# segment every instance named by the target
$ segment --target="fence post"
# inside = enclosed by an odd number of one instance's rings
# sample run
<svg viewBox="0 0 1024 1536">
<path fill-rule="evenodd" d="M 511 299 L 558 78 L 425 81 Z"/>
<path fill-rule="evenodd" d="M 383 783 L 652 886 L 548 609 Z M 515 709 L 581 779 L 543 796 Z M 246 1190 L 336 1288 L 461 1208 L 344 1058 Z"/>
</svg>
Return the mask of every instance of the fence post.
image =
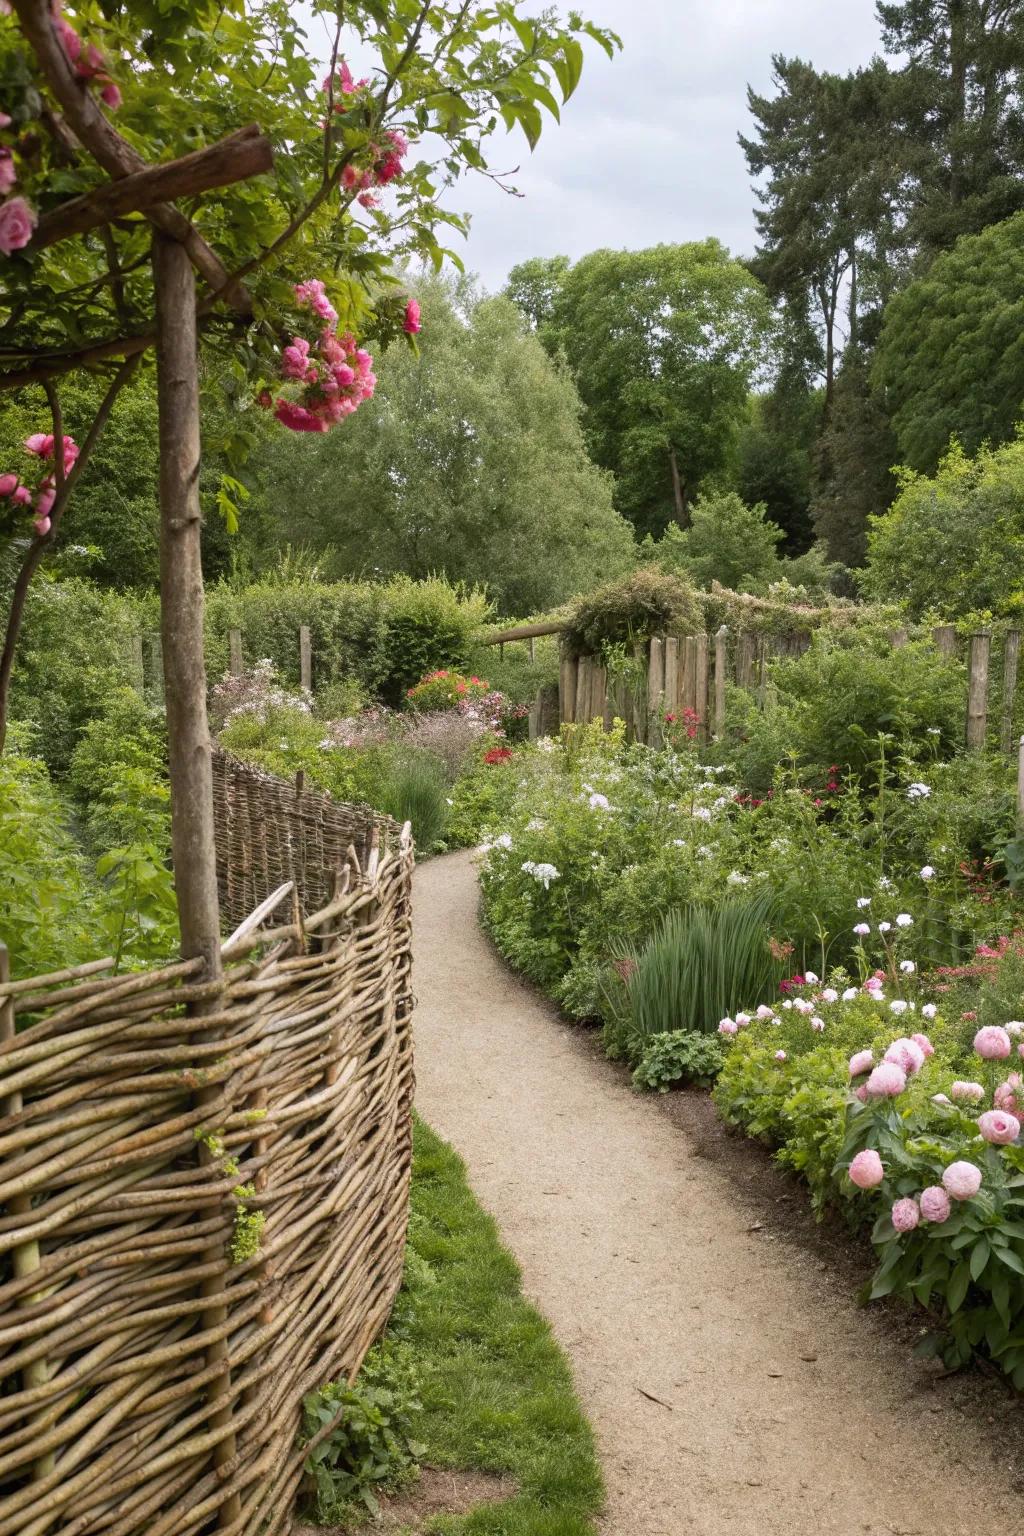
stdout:
<svg viewBox="0 0 1024 1536">
<path fill-rule="evenodd" d="M 165 697 L 163 664 L 162 643 L 160 632 L 153 632 L 148 638 L 150 686 L 153 694 L 158 702 L 162 703 Z"/>
<path fill-rule="evenodd" d="M 647 697 L 648 709 L 648 721 L 647 744 L 653 747 L 661 746 L 663 738 L 661 718 L 664 706 L 665 680 L 665 667 L 664 644 L 660 637 L 652 637 L 650 641 Z"/>
<path fill-rule="evenodd" d="M 560 663 L 559 678 L 559 714 L 560 722 L 572 722 L 575 717 L 577 686 L 577 659 L 563 656 Z"/>
<path fill-rule="evenodd" d="M 724 736 L 725 724 L 725 701 L 728 629 L 724 623 L 717 632 L 715 638 L 714 698 L 715 702 L 714 715 L 714 735 L 720 739 Z"/>
<path fill-rule="evenodd" d="M 578 660 L 574 719 L 578 723 L 588 723 L 589 715 L 592 680 L 593 658 L 582 655 Z"/>
<path fill-rule="evenodd" d="M 709 667 L 709 652 L 708 637 L 705 632 L 696 637 L 696 670 L 695 709 L 699 719 L 698 727 L 701 741 L 706 741 L 708 734 L 707 726 Z"/>
<path fill-rule="evenodd" d="M 312 692 L 312 662 L 310 628 L 306 625 L 302 625 L 299 632 L 300 654 L 300 686 L 307 692 Z"/>
<path fill-rule="evenodd" d="M 966 744 L 969 751 L 984 750 L 987 728 L 987 699 L 991 636 L 990 632 L 982 631 L 970 637 L 968 695 L 966 734 Z"/>
<path fill-rule="evenodd" d="M 679 662 L 680 642 L 677 637 L 666 637 L 664 644 L 664 707 L 667 712 L 678 712 L 680 700 L 680 671 Z"/>
<path fill-rule="evenodd" d="M 1003 696 L 1001 742 L 1001 747 L 1004 752 L 1010 752 L 1012 748 L 1013 718 L 1018 672 L 1021 632 L 1017 628 L 1006 631 L 1004 650 L 1003 671 Z"/>
<path fill-rule="evenodd" d="M 145 695 L 145 668 L 143 636 L 137 632 L 131 636 L 131 668 L 135 681 L 134 686 L 141 695 Z"/>
<path fill-rule="evenodd" d="M 738 635 L 736 655 L 736 681 L 738 686 L 747 689 L 752 687 L 753 679 L 755 644 L 755 636 L 744 632 Z"/>
<path fill-rule="evenodd" d="M 933 641 L 940 654 L 946 659 L 953 659 L 956 651 L 956 629 L 954 625 L 941 625 L 933 628 L 932 635 Z"/>
<path fill-rule="evenodd" d="M 684 657 L 682 673 L 681 704 L 684 709 L 694 709 L 696 697 L 696 664 L 697 654 L 695 637 L 686 637 L 683 643 Z"/>
<path fill-rule="evenodd" d="M 890 638 L 891 644 L 894 649 L 905 647 L 908 642 L 909 636 L 907 628 L 897 628 L 890 632 Z"/>
<path fill-rule="evenodd" d="M 536 653 L 535 638 L 531 636 L 528 640 L 529 658 L 531 663 L 534 663 L 536 659 Z"/>
<path fill-rule="evenodd" d="M 244 668 L 241 630 L 233 628 L 229 630 L 229 663 L 231 676 L 240 676 Z"/>
</svg>

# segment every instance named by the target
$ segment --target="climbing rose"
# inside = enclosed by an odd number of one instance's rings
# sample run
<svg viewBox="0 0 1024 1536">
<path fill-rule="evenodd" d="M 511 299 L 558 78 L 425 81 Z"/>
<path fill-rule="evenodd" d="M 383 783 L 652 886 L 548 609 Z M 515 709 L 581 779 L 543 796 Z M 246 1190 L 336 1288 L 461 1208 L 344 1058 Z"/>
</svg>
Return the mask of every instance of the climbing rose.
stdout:
<svg viewBox="0 0 1024 1536">
<path fill-rule="evenodd" d="M 16 474 L 12 473 L 6 473 L 0 476 L 0 498 L 7 498 L 11 497 L 18 486 L 18 478 Z"/>
<path fill-rule="evenodd" d="M 925 1055 L 923 1050 L 913 1039 L 899 1038 L 890 1045 L 884 1054 L 884 1062 L 894 1064 L 909 1076 L 917 1072 L 924 1065 Z"/>
<path fill-rule="evenodd" d="M 906 1074 L 900 1066 L 890 1062 L 884 1062 L 873 1070 L 866 1084 L 867 1094 L 872 1097 L 892 1097 L 902 1093 L 906 1086 Z"/>
<path fill-rule="evenodd" d="M 26 246 L 31 239 L 36 222 L 36 214 L 23 197 L 14 197 L 0 205 L 0 253 L 7 255 Z"/>
<path fill-rule="evenodd" d="M 864 1149 L 853 1158 L 849 1168 L 849 1178 L 859 1189 L 868 1190 L 876 1187 L 884 1180 L 885 1171 L 878 1153 L 873 1149 Z"/>
<path fill-rule="evenodd" d="M 978 1103 L 984 1098 L 985 1092 L 984 1087 L 980 1084 L 968 1081 L 955 1080 L 950 1087 L 950 1094 L 954 1101 L 966 1103 Z"/>
<path fill-rule="evenodd" d="M 973 1045 L 978 1054 L 987 1060 L 1004 1059 L 1010 1055 L 1012 1046 L 1009 1034 L 1003 1029 L 997 1026 L 986 1026 L 978 1031 L 974 1038 Z"/>
<path fill-rule="evenodd" d="M 892 1225 L 898 1233 L 906 1233 L 912 1231 L 918 1226 L 920 1218 L 920 1212 L 917 1201 L 912 1198 L 902 1198 L 894 1203 L 891 1213 Z"/>
<path fill-rule="evenodd" d="M 851 1078 L 858 1076 L 870 1071 L 874 1065 L 872 1050 L 865 1049 L 851 1056 L 849 1063 L 849 1073 Z"/>
<path fill-rule="evenodd" d="M 410 298 L 406 306 L 403 328 L 408 335 L 417 334 L 421 329 L 421 307 L 416 299 Z"/>
<path fill-rule="evenodd" d="M 949 1217 L 951 1210 L 950 1200 L 945 1190 L 939 1186 L 930 1186 L 922 1191 L 919 1202 L 921 1215 L 926 1219 L 937 1224 L 944 1223 Z"/>
<path fill-rule="evenodd" d="M 324 283 L 318 279 L 310 279 L 295 286 L 294 293 L 300 307 L 308 307 L 320 318 L 330 325 L 337 325 L 338 314 L 327 297 Z"/>
<path fill-rule="evenodd" d="M 981 1135 L 987 1142 L 997 1145 L 1008 1145 L 1016 1141 L 1021 1132 L 1021 1123 L 1013 1114 L 995 1108 L 979 1116 L 978 1125 Z"/>
<path fill-rule="evenodd" d="M 965 1161 L 957 1161 L 947 1167 L 942 1176 L 942 1184 L 951 1197 L 959 1201 L 965 1201 L 974 1197 L 978 1192 L 982 1183 L 982 1172 L 973 1164 Z M 922 1211 L 925 1204 L 922 1197 Z"/>
</svg>

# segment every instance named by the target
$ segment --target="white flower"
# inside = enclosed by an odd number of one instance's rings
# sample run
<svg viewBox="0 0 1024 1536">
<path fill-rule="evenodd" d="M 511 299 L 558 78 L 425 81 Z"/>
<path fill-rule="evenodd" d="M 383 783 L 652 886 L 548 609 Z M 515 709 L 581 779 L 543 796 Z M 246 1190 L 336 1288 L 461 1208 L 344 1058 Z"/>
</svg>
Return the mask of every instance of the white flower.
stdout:
<svg viewBox="0 0 1024 1536">
<path fill-rule="evenodd" d="M 865 936 L 871 933 L 870 925 L 862 921 L 854 926 L 853 931 L 856 935 Z"/>
<path fill-rule="evenodd" d="M 511 835 L 507 833 L 502 833 L 494 841 L 494 847 L 506 850 L 511 849 L 513 841 Z"/>
<path fill-rule="evenodd" d="M 730 803 L 729 796 L 719 796 L 713 803 L 713 810 L 720 810 Z"/>
<path fill-rule="evenodd" d="M 897 927 L 904 929 L 908 928 L 913 925 L 914 920 L 910 914 L 904 913 L 900 913 L 895 919 Z"/>
<path fill-rule="evenodd" d="M 446 803 L 449 807 L 453 805 L 453 799 L 449 797 L 446 797 Z"/>
<path fill-rule="evenodd" d="M 591 810 L 609 810 L 610 804 L 606 796 L 595 792 L 590 795 L 588 803 Z"/>
<path fill-rule="evenodd" d="M 727 877 L 727 884 L 739 886 L 748 884 L 750 877 L 737 871 L 732 871 Z"/>
<path fill-rule="evenodd" d="M 888 876 L 881 876 L 878 882 L 879 889 L 884 890 L 889 890 L 893 888 L 893 882 Z"/>
<path fill-rule="evenodd" d="M 856 905 L 858 909 L 864 909 L 871 905 L 871 898 L 868 896 L 857 898 Z"/>
<path fill-rule="evenodd" d="M 530 875 L 547 890 L 552 881 L 560 878 L 560 873 L 555 866 L 549 863 L 537 863 L 533 861 L 526 861 L 521 866 L 522 871 Z"/>
<path fill-rule="evenodd" d="M 704 807 L 696 807 L 692 812 L 693 818 L 705 822 L 710 822 L 712 819 L 712 811 Z"/>
<path fill-rule="evenodd" d="M 791 1010 L 794 1005 L 792 1000 L 787 999 L 782 1002 L 781 1007 L 785 1010 Z"/>
<path fill-rule="evenodd" d="M 543 830 L 545 826 L 544 821 L 540 818 L 534 816 L 527 824 L 526 830 L 531 831 L 536 831 Z"/>
<path fill-rule="evenodd" d="M 678 838 L 673 840 L 673 846 L 678 847 L 685 847 L 685 840 Z"/>
<path fill-rule="evenodd" d="M 775 1059 L 780 1062 L 785 1062 L 787 1059 L 787 1054 L 784 1050 L 780 1050 L 775 1053 Z"/>
<path fill-rule="evenodd" d="M 756 1017 L 761 1020 L 766 1020 L 773 1017 L 773 1010 L 767 1005 L 763 1004 L 758 1006 L 756 1013 Z"/>
<path fill-rule="evenodd" d="M 538 739 L 535 745 L 538 750 L 547 753 L 553 752 L 555 748 L 555 742 L 549 737 L 543 737 Z"/>
<path fill-rule="evenodd" d="M 952 1106 L 952 1102 L 946 1094 L 939 1093 L 932 1096 L 931 1101 L 936 1104 Z"/>
<path fill-rule="evenodd" d="M 930 881 L 935 875 L 936 871 L 931 865 L 926 864 L 919 872 L 921 880 Z"/>
<path fill-rule="evenodd" d="M 842 994 L 842 1000 L 845 1002 L 854 1001 L 858 996 L 858 989 L 852 986 L 847 988 L 846 988 Z"/>
<path fill-rule="evenodd" d="M 702 845 L 697 848 L 698 856 L 705 858 L 712 857 L 714 850 L 708 846 Z"/>
<path fill-rule="evenodd" d="M 927 1003 L 922 1006 L 921 1010 L 922 1016 L 926 1019 L 930 1020 L 935 1018 L 937 1013 L 937 1006 L 933 1003 Z"/>
<path fill-rule="evenodd" d="M 936 727 L 927 728 L 926 734 L 933 735 L 937 736 L 941 734 L 941 729 Z"/>
<path fill-rule="evenodd" d="M 835 988 L 827 987 L 821 992 L 822 1000 L 831 1003 L 839 1000 L 839 993 Z"/>
<path fill-rule="evenodd" d="M 793 1005 L 796 1010 L 805 1016 L 813 1013 L 813 1004 L 807 999 L 798 998 L 793 1000 Z"/>
<path fill-rule="evenodd" d="M 900 1015 L 907 1011 L 908 1005 L 906 1001 L 897 999 L 890 1002 L 890 1011 L 898 1015 Z"/>
<path fill-rule="evenodd" d="M 892 924 L 886 921 L 878 923 L 878 929 L 879 933 L 886 933 L 891 930 Z"/>
<path fill-rule="evenodd" d="M 816 984 L 819 980 L 817 974 L 809 970 L 805 972 L 805 981 L 810 984 Z"/>
<path fill-rule="evenodd" d="M 745 1012 L 741 1012 L 736 1014 L 736 1022 L 739 1027 L 743 1028 L 748 1026 L 751 1021 L 751 1015 Z"/>
<path fill-rule="evenodd" d="M 812 1029 L 813 1029 L 817 1032 L 822 1032 L 825 1028 L 825 1021 L 819 1016 L 813 1016 L 810 1021 Z"/>
<path fill-rule="evenodd" d="M 1009 1034 L 1015 1037 L 1019 1037 L 1024 1030 L 1024 1024 L 1019 1021 L 1010 1021 L 1003 1026 Z"/>
<path fill-rule="evenodd" d="M 916 969 L 915 963 L 912 960 L 906 959 L 900 962 L 899 969 L 905 974 L 910 975 L 915 973 Z"/>
<path fill-rule="evenodd" d="M 916 782 L 909 785 L 906 792 L 908 799 L 914 800 L 920 798 L 926 798 L 930 796 L 932 790 L 926 783 Z"/>
</svg>

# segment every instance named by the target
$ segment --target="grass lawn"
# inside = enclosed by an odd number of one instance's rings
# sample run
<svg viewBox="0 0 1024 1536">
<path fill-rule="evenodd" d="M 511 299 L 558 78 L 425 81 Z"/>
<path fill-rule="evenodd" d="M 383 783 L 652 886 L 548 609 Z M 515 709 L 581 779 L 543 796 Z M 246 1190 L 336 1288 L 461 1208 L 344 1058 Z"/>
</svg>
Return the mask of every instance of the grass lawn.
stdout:
<svg viewBox="0 0 1024 1536">
<path fill-rule="evenodd" d="M 568 1365 L 544 1320 L 522 1296 L 518 1266 L 499 1241 L 496 1226 L 470 1192 L 461 1158 L 422 1123 L 417 1121 L 407 1280 L 392 1325 L 412 1345 L 422 1382 L 424 1413 L 414 1432 L 425 1445 L 424 1464 L 459 1469 L 475 1469 L 512 1478 L 518 1491 L 505 1502 L 483 1506 L 466 1515 L 437 1517 L 423 1529 L 448 1536 L 589 1536 L 604 1494 L 591 1431 L 576 1397 Z"/>
</svg>

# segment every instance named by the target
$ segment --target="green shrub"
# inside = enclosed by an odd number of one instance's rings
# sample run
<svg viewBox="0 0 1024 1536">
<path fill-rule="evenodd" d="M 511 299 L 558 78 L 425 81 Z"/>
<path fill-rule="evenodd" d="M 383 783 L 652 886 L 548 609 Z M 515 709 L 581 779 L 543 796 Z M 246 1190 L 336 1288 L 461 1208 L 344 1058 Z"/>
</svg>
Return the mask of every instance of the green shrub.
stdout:
<svg viewBox="0 0 1024 1536">
<path fill-rule="evenodd" d="M 632 1075 L 634 1086 L 664 1092 L 679 1083 L 694 1082 L 706 1087 L 715 1079 L 722 1065 L 724 1050 L 716 1037 L 700 1032 L 677 1030 L 650 1036 L 644 1046 L 639 1063 Z"/>
<path fill-rule="evenodd" d="M 96 717 L 85 725 L 72 755 L 68 771 L 68 787 L 82 811 L 90 848 L 95 852 L 124 841 L 126 825 L 117 784 L 122 782 L 123 770 L 137 770 L 155 786 L 163 787 L 162 802 L 167 803 L 166 720 L 162 711 L 148 704 L 135 689 L 123 688 L 106 699 Z"/>
<path fill-rule="evenodd" d="M 599 654 L 604 644 L 626 644 L 654 635 L 699 633 L 704 629 L 703 612 L 695 589 L 683 577 L 646 566 L 572 603 L 569 609 L 563 644 L 568 654 L 574 656 Z"/>
<path fill-rule="evenodd" d="M 690 527 L 683 531 L 677 524 L 670 524 L 659 544 L 645 543 L 644 553 L 650 552 L 663 569 L 680 574 L 700 586 L 709 588 L 714 580 L 729 589 L 749 591 L 754 584 L 766 583 L 784 572 L 776 549 L 784 536 L 781 528 L 767 518 L 765 504 L 747 506 L 736 492 L 699 495 L 692 505 Z"/>
<path fill-rule="evenodd" d="M 431 753 L 414 749 L 395 748 L 388 755 L 377 804 L 400 824 L 410 820 L 416 842 L 422 854 L 429 852 L 443 840 L 447 815 L 447 786 L 443 764 Z"/>
</svg>

